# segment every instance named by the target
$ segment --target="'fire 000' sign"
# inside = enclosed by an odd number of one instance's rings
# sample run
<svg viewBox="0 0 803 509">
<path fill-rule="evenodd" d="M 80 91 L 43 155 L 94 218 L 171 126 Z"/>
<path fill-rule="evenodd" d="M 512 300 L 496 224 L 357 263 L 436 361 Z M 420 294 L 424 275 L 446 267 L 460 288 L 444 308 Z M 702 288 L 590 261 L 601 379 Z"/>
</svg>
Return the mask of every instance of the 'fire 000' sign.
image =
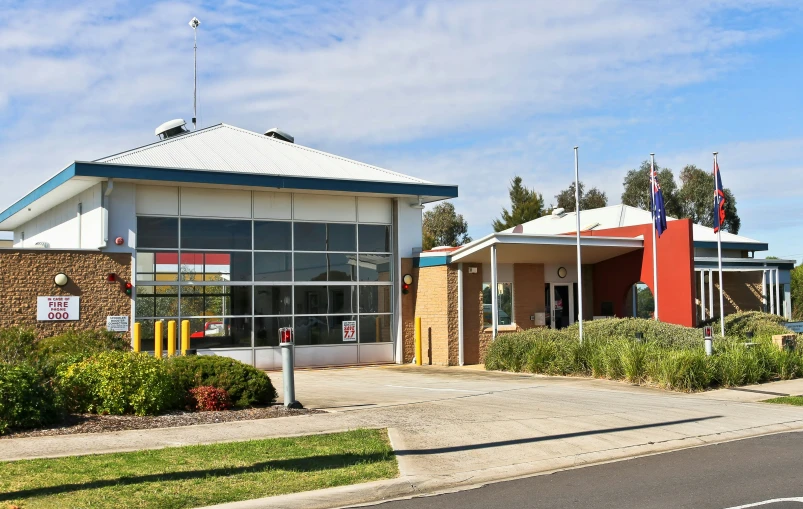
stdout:
<svg viewBox="0 0 803 509">
<path fill-rule="evenodd" d="M 39 296 L 37 299 L 37 321 L 68 321 L 79 320 L 80 297 L 74 296 L 54 296 L 50 297 L 46 296 Z"/>
</svg>

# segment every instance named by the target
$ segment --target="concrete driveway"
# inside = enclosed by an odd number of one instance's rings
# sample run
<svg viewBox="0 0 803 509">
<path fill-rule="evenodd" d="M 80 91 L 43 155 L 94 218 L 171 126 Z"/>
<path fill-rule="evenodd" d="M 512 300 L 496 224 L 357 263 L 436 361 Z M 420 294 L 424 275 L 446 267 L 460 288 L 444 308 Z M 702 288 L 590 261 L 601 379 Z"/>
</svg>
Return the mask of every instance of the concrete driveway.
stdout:
<svg viewBox="0 0 803 509">
<path fill-rule="evenodd" d="M 306 407 L 322 409 L 327 413 L 293 417 L 116 433 L 4 440 L 0 446 L 0 459 L 95 453 L 336 431 L 364 427 L 387 427 L 398 458 L 402 477 L 394 481 L 334 489 L 342 498 L 325 489 L 318 499 L 315 493 L 274 498 L 275 502 L 235 507 L 330 507 L 338 504 L 462 486 L 769 433 L 803 429 L 803 408 L 732 400 L 712 394 L 686 395 L 609 381 L 487 372 L 480 369 L 398 366 L 356 368 L 300 370 L 296 373 L 296 396 Z M 803 394 L 803 380 L 784 389 Z M 269 373 L 280 392 L 282 385 L 280 373 Z"/>
</svg>

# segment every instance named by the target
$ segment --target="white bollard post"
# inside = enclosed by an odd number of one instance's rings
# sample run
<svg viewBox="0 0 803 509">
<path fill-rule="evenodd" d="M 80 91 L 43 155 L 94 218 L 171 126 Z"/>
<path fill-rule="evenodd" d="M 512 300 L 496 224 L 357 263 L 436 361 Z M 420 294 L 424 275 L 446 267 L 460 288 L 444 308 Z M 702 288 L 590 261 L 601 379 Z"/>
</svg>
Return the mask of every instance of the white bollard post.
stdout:
<svg viewBox="0 0 803 509">
<path fill-rule="evenodd" d="M 711 356 L 713 350 L 712 346 L 713 342 L 713 331 L 711 326 L 704 326 L 704 340 L 705 350 L 706 356 Z"/>
<path fill-rule="evenodd" d="M 295 399 L 294 376 L 294 341 L 292 327 L 279 328 L 279 338 L 282 355 L 282 371 L 284 395 L 284 406 L 287 408 L 299 409 L 304 407 Z"/>
</svg>

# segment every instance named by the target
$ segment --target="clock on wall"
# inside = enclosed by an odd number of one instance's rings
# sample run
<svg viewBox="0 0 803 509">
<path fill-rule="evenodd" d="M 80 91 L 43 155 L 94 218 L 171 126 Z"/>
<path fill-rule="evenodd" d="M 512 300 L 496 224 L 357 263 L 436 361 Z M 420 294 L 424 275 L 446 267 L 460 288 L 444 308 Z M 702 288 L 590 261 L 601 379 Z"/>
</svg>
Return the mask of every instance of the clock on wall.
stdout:
<svg viewBox="0 0 803 509">
<path fill-rule="evenodd" d="M 557 272 L 558 276 L 561 278 L 565 278 L 567 275 L 567 269 L 564 267 L 560 267 Z"/>
</svg>

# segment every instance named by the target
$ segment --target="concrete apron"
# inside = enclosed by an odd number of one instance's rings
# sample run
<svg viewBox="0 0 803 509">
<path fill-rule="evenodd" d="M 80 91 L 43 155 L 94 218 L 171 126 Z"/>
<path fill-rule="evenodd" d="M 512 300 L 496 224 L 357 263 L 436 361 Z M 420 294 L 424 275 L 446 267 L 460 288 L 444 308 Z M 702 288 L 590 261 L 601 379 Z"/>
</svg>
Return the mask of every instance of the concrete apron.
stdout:
<svg viewBox="0 0 803 509">
<path fill-rule="evenodd" d="M 339 431 L 361 427 L 387 428 L 399 461 L 401 478 L 391 480 L 223 505 L 229 507 L 334 507 L 480 485 L 488 482 L 770 433 L 803 429 L 803 408 L 739 402 L 696 395 L 683 395 L 607 381 L 505 374 L 450 368 L 375 367 L 301 371 L 297 373 L 296 397 L 307 406 L 327 409 L 328 413 L 295 417 L 150 430 L 125 431 L 116 433 L 0 440 L 0 460 L 109 452 Z M 277 375 L 270 374 L 276 386 L 282 387 Z"/>
</svg>

